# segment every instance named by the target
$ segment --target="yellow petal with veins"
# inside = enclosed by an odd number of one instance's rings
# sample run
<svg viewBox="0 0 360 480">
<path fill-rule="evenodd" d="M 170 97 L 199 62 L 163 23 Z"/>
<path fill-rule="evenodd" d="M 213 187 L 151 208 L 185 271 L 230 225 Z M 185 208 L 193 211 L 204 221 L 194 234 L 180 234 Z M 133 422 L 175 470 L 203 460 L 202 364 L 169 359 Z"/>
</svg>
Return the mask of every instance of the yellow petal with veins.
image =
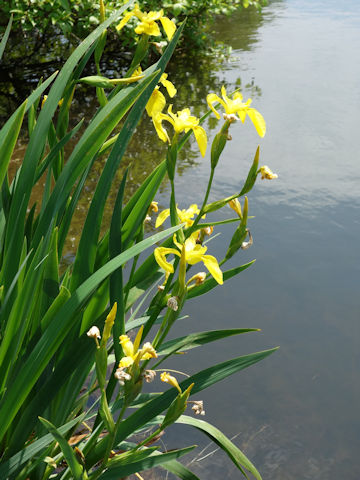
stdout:
<svg viewBox="0 0 360 480">
<path fill-rule="evenodd" d="M 155 259 L 159 266 L 164 270 L 170 273 L 174 273 L 174 268 L 172 264 L 168 263 L 166 259 L 166 255 L 171 254 L 172 254 L 176 255 L 180 257 L 181 256 L 179 252 L 176 249 L 163 247 L 159 247 L 155 249 L 154 253 Z"/>
<path fill-rule="evenodd" d="M 121 335 L 119 339 L 124 353 L 125 353 L 126 356 L 131 357 L 134 355 L 134 351 L 133 344 L 127 335 Z"/>
<path fill-rule="evenodd" d="M 223 276 L 222 271 L 221 271 L 217 260 L 214 256 L 208 255 L 202 255 L 202 260 L 205 266 L 216 281 L 221 285 L 223 284 Z"/>
<path fill-rule="evenodd" d="M 133 11 L 130 11 L 124 16 L 120 22 L 116 27 L 116 30 L 119 31 L 126 25 L 131 18 L 135 15 Z"/>
<path fill-rule="evenodd" d="M 212 93 L 207 95 L 207 102 L 209 107 L 213 112 L 215 114 L 216 118 L 220 119 L 220 115 L 213 106 L 213 103 L 218 102 L 219 102 L 220 104 L 221 100 L 216 94 Z"/>
<path fill-rule="evenodd" d="M 162 122 L 165 116 L 166 119 L 169 116 L 159 113 L 157 113 L 153 116 L 152 117 L 154 126 L 157 133 L 160 139 L 164 142 L 169 142 L 170 144 L 170 140 L 166 130 L 162 125 Z"/>
<path fill-rule="evenodd" d="M 124 368 L 131 366 L 134 362 L 133 358 L 129 356 L 128 356 L 121 358 L 121 359 L 119 363 L 119 368 L 123 367 Z"/>
<path fill-rule="evenodd" d="M 141 341 L 143 331 L 144 327 L 143 325 L 142 325 L 137 334 L 135 340 L 134 339 L 133 350 L 134 354 L 136 354 L 139 348 Z"/>
<path fill-rule="evenodd" d="M 246 111 L 249 117 L 254 125 L 257 132 L 260 137 L 264 137 L 264 136 L 266 132 L 266 124 L 264 119 L 260 113 L 255 109 L 254 108 L 250 108 Z"/>
<path fill-rule="evenodd" d="M 160 21 L 163 27 L 168 39 L 171 40 L 176 30 L 176 27 L 174 23 L 169 18 L 162 16 L 161 18 L 160 16 Z"/>
<path fill-rule="evenodd" d="M 159 214 L 156 220 L 155 227 L 156 228 L 157 228 L 164 223 L 166 219 L 170 216 L 170 209 L 165 209 Z"/>
<path fill-rule="evenodd" d="M 141 22 L 135 29 L 135 33 L 140 34 L 146 34 L 150 36 L 159 36 L 161 33 L 158 25 L 154 22 L 146 23 L 148 22 Z"/>
<path fill-rule="evenodd" d="M 167 90 L 168 94 L 171 98 L 174 97 L 177 92 L 177 91 L 173 84 L 168 79 L 167 81 L 168 74 L 164 73 L 160 78 L 160 82 Z"/>
<path fill-rule="evenodd" d="M 203 157 L 205 156 L 207 145 L 207 136 L 205 131 L 203 127 L 199 126 L 194 126 L 192 129 L 199 147 L 200 152 Z"/>
<path fill-rule="evenodd" d="M 146 108 L 147 114 L 151 117 L 152 117 L 161 112 L 164 108 L 166 104 L 166 100 L 164 96 L 159 90 L 158 88 L 155 88 L 150 97 L 147 103 Z"/>
</svg>

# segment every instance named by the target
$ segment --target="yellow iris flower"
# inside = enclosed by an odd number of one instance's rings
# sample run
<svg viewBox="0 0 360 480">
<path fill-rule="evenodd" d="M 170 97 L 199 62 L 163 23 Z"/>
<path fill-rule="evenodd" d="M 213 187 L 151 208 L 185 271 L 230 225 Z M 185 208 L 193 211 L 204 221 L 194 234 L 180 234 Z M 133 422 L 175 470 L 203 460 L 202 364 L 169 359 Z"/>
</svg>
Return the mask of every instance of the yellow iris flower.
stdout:
<svg viewBox="0 0 360 480">
<path fill-rule="evenodd" d="M 134 344 L 127 335 L 121 335 L 119 339 L 125 356 L 121 359 L 119 364 L 119 368 L 125 368 L 137 363 L 142 360 L 146 360 L 152 358 L 157 358 L 157 354 L 154 348 L 150 342 L 146 342 L 140 350 L 139 348 L 140 342 L 142 337 L 143 327 L 141 327 L 135 339 Z"/>
<path fill-rule="evenodd" d="M 195 214 L 200 213 L 200 210 L 196 204 L 192 204 L 189 208 L 185 210 L 185 209 L 181 210 L 177 207 L 177 212 L 180 222 L 181 223 L 185 223 L 187 227 L 191 226 L 194 222 L 193 218 Z M 164 223 L 166 219 L 170 216 L 170 209 L 164 209 L 158 216 L 155 224 L 155 228 L 157 228 Z"/>
<path fill-rule="evenodd" d="M 154 252 L 155 259 L 161 268 L 166 272 L 173 273 L 174 269 L 173 265 L 166 260 L 166 255 L 173 254 L 181 258 L 181 254 L 184 244 L 185 262 L 191 265 L 201 262 L 203 263 L 210 273 L 219 284 L 223 284 L 223 275 L 221 271 L 217 260 L 214 256 L 206 255 L 207 247 L 196 243 L 198 236 L 198 232 L 194 232 L 185 242 L 183 245 L 178 242 L 174 234 L 173 241 L 177 248 L 178 249 L 173 248 L 161 247 L 156 248 Z"/>
<path fill-rule="evenodd" d="M 146 106 L 146 110 L 149 116 L 153 117 L 159 113 L 164 109 L 166 104 L 166 100 L 164 96 L 160 91 L 158 86 L 156 86 L 150 97 L 150 98 Z M 159 82 L 166 88 L 168 95 L 172 98 L 174 97 L 177 91 L 175 87 L 171 81 L 167 80 L 168 74 L 163 73 L 160 78 Z"/>
<path fill-rule="evenodd" d="M 171 143 L 166 130 L 161 123 L 164 121 L 171 123 L 176 133 L 187 132 L 191 129 L 194 134 L 200 150 L 201 155 L 205 156 L 207 145 L 207 136 L 205 131 L 199 124 L 199 119 L 194 116 L 190 115 L 190 109 L 186 108 L 176 113 L 176 114 L 172 112 L 172 105 L 169 105 L 167 114 L 162 113 L 158 108 L 152 117 L 157 134 L 162 141 Z"/>
<path fill-rule="evenodd" d="M 238 118 L 244 123 L 247 114 L 248 115 L 260 137 L 264 136 L 266 132 L 266 124 L 264 119 L 258 111 L 250 106 L 252 100 L 248 99 L 244 104 L 242 93 L 236 92 L 230 99 L 227 95 L 224 85 L 221 90 L 222 98 L 217 95 L 212 93 L 207 96 L 207 103 L 218 119 L 221 117 L 212 104 L 219 102 L 222 105 L 227 115 L 233 115 L 237 118 L 235 114 L 238 114 Z"/>
<path fill-rule="evenodd" d="M 163 15 L 163 10 L 157 11 L 151 11 L 147 13 L 141 11 L 136 3 L 134 9 L 125 14 L 121 21 L 116 28 L 119 31 L 124 27 L 133 16 L 136 16 L 140 21 L 140 22 L 135 29 L 135 33 L 140 34 L 146 34 L 150 36 L 159 36 L 161 33 L 158 24 L 155 22 L 160 21 L 168 39 L 171 40 L 176 30 L 175 24 L 167 17 Z"/>
</svg>

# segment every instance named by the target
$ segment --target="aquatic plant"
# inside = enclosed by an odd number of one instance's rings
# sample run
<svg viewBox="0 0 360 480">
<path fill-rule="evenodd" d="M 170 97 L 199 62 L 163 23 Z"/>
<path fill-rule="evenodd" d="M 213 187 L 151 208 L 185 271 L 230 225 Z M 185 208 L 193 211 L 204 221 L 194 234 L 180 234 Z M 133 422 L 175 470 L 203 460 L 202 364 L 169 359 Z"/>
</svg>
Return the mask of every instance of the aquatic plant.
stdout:
<svg viewBox="0 0 360 480">
<path fill-rule="evenodd" d="M 164 102 L 152 96 L 166 79 L 164 71 L 182 31 L 182 26 L 173 32 L 168 46 L 158 61 L 142 72 L 139 68 L 148 48 L 149 36 L 144 30 L 125 78 L 110 79 L 101 75 L 100 62 L 109 26 L 132 8 L 132 1 L 106 19 L 102 0 L 102 22 L 71 55 L 61 70 L 42 82 L 8 120 L 0 132 L 0 286 L 0 479 L 68 479 L 115 480 L 159 465 L 183 479 L 197 479 L 195 475 L 177 460 L 196 446 L 162 451 L 156 441 L 167 427 L 177 422 L 195 427 L 213 440 L 229 457 L 244 475 L 248 472 L 260 480 L 260 475 L 249 459 L 216 426 L 185 414 L 189 403 L 195 415 L 204 415 L 203 402 L 198 396 L 203 389 L 269 356 L 275 349 L 245 355 L 209 367 L 180 382 L 169 368 L 159 368 L 173 355 L 227 337 L 257 331 L 249 327 L 193 333 L 168 341 L 168 333 L 179 318 L 186 301 L 206 293 L 248 268 L 253 262 L 227 270 L 223 266 L 239 249 L 250 247 L 247 194 L 259 176 L 275 178 L 268 167 L 259 167 L 259 147 L 241 191 L 209 204 L 208 197 L 220 156 L 229 138 L 229 129 L 234 120 L 226 114 L 224 123 L 211 145 L 211 173 L 202 205 L 180 210 L 176 203 L 176 165 L 178 152 L 194 135 L 204 156 L 207 144 L 203 123 L 211 109 L 200 119 L 190 116 L 187 109 L 163 114 Z M 105 233 L 101 233 L 102 217 L 111 186 L 128 144 L 148 103 L 148 112 L 155 126 L 154 134 L 167 144 L 166 157 L 150 174 L 124 206 L 128 170 L 124 174 L 118 190 L 111 221 Z M 73 263 L 65 267 L 61 262 L 70 224 L 90 169 L 101 155 L 108 155 L 90 203 Z M 78 85 L 85 84 L 95 87 L 100 107 L 85 129 L 81 123 L 69 128 L 69 122 L 72 100 Z M 234 223 L 236 228 L 224 259 L 219 262 L 208 253 L 203 238 L 225 223 Z M 171 183 L 170 208 L 159 214 L 158 228 L 170 217 L 171 227 L 154 234 L 148 234 L 144 226 L 159 209 L 154 199 L 166 175 Z M 12 177 L 8 171 L 14 148 L 27 114 L 28 144 L 21 165 Z M 205 215 L 228 204 L 237 212 L 236 218 L 205 223 Z M 93 54 L 99 75 L 82 77 L 82 71 Z M 32 193 L 40 179 L 45 183 L 40 204 L 33 203 Z M 201 261 L 210 272 L 188 273 Z M 162 393 L 156 377 L 161 370 L 160 379 L 170 387 Z M 174 126 L 174 133 L 164 132 L 164 119 Z M 1 56 L 9 33 L 8 28 L 0 46 Z M 151 392 L 143 390 L 144 382 L 151 382 Z M 245 197 L 241 208 L 239 197 Z"/>
</svg>

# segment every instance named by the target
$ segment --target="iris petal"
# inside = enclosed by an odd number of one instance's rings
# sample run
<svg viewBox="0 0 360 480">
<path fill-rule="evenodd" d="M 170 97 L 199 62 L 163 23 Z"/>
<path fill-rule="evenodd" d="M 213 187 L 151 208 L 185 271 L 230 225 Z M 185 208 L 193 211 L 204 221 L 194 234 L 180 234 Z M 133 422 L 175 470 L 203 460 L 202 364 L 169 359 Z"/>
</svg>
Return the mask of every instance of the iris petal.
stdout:
<svg viewBox="0 0 360 480">
<path fill-rule="evenodd" d="M 266 132 L 266 124 L 264 119 L 260 113 L 255 109 L 251 108 L 247 109 L 247 113 L 249 117 L 254 125 L 256 130 L 260 137 L 264 137 L 264 136 Z"/>
<path fill-rule="evenodd" d="M 160 21 L 163 27 L 168 39 L 171 40 L 176 30 L 176 26 L 175 25 L 169 18 L 165 17 L 161 16 L 163 17 L 160 17 Z"/>
<path fill-rule="evenodd" d="M 170 273 L 174 273 L 174 269 L 173 265 L 166 261 L 166 255 L 171 254 L 171 253 L 176 255 L 180 257 L 180 253 L 176 250 L 172 248 L 160 247 L 159 247 L 155 249 L 154 253 L 155 259 L 159 266 L 164 270 Z"/>
<path fill-rule="evenodd" d="M 222 271 L 221 271 L 217 260 L 214 256 L 208 255 L 202 255 L 202 260 L 205 266 L 216 281 L 221 285 L 223 284 L 223 276 Z"/>
<path fill-rule="evenodd" d="M 205 156 L 207 145 L 207 136 L 205 130 L 200 126 L 194 126 L 192 129 L 199 147 L 200 152 L 203 157 Z"/>
<path fill-rule="evenodd" d="M 155 227 L 156 228 L 157 228 L 164 223 L 167 218 L 169 217 L 170 213 L 170 209 L 165 209 L 159 214 L 156 220 Z"/>
</svg>

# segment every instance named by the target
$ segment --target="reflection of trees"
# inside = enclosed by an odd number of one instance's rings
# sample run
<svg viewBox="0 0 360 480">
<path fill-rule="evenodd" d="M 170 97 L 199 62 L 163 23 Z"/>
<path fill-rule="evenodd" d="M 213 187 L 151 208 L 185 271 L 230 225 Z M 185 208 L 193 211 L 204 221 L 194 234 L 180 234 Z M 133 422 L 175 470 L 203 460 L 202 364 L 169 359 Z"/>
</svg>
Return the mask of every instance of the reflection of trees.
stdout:
<svg viewBox="0 0 360 480">
<path fill-rule="evenodd" d="M 228 17 L 219 17 L 214 24 L 212 30 L 214 36 L 222 41 L 226 45 L 231 46 L 234 50 L 247 51 L 251 51 L 259 40 L 259 29 L 264 25 L 274 20 L 278 14 L 279 9 L 285 8 L 284 0 L 270 0 L 270 4 L 276 8 L 264 8 L 260 15 L 255 9 L 249 8 L 234 13 Z"/>
<path fill-rule="evenodd" d="M 25 37 L 13 32 L 10 36 L 0 69 L 0 119 L 6 118 L 9 112 L 13 111 L 29 94 L 41 77 L 46 78 L 62 65 L 73 49 L 77 39 L 73 38 L 74 44 L 59 35 L 42 34 L 35 31 Z M 193 105 L 195 109 L 205 100 L 207 92 L 218 88 L 216 72 L 221 66 L 220 52 L 211 55 L 202 53 L 192 55 L 181 50 L 176 52 L 169 68 L 173 81 L 177 83 L 179 92 L 177 99 L 180 108 L 186 105 Z M 267 8 L 260 14 L 254 9 L 244 9 L 240 12 L 234 14 L 230 17 L 218 17 L 212 29 L 215 40 L 234 49 L 246 51 L 251 50 L 258 40 L 258 30 L 264 23 L 272 20 L 273 16 Z M 120 39 L 109 44 L 102 63 L 103 73 L 112 76 L 121 75 L 128 60 L 129 53 L 124 52 Z M 85 73 L 88 75 L 94 72 L 91 64 Z M 282 4 L 284 0 L 278 0 L 272 3 Z M 184 98 L 184 102 L 179 101 Z"/>
</svg>

